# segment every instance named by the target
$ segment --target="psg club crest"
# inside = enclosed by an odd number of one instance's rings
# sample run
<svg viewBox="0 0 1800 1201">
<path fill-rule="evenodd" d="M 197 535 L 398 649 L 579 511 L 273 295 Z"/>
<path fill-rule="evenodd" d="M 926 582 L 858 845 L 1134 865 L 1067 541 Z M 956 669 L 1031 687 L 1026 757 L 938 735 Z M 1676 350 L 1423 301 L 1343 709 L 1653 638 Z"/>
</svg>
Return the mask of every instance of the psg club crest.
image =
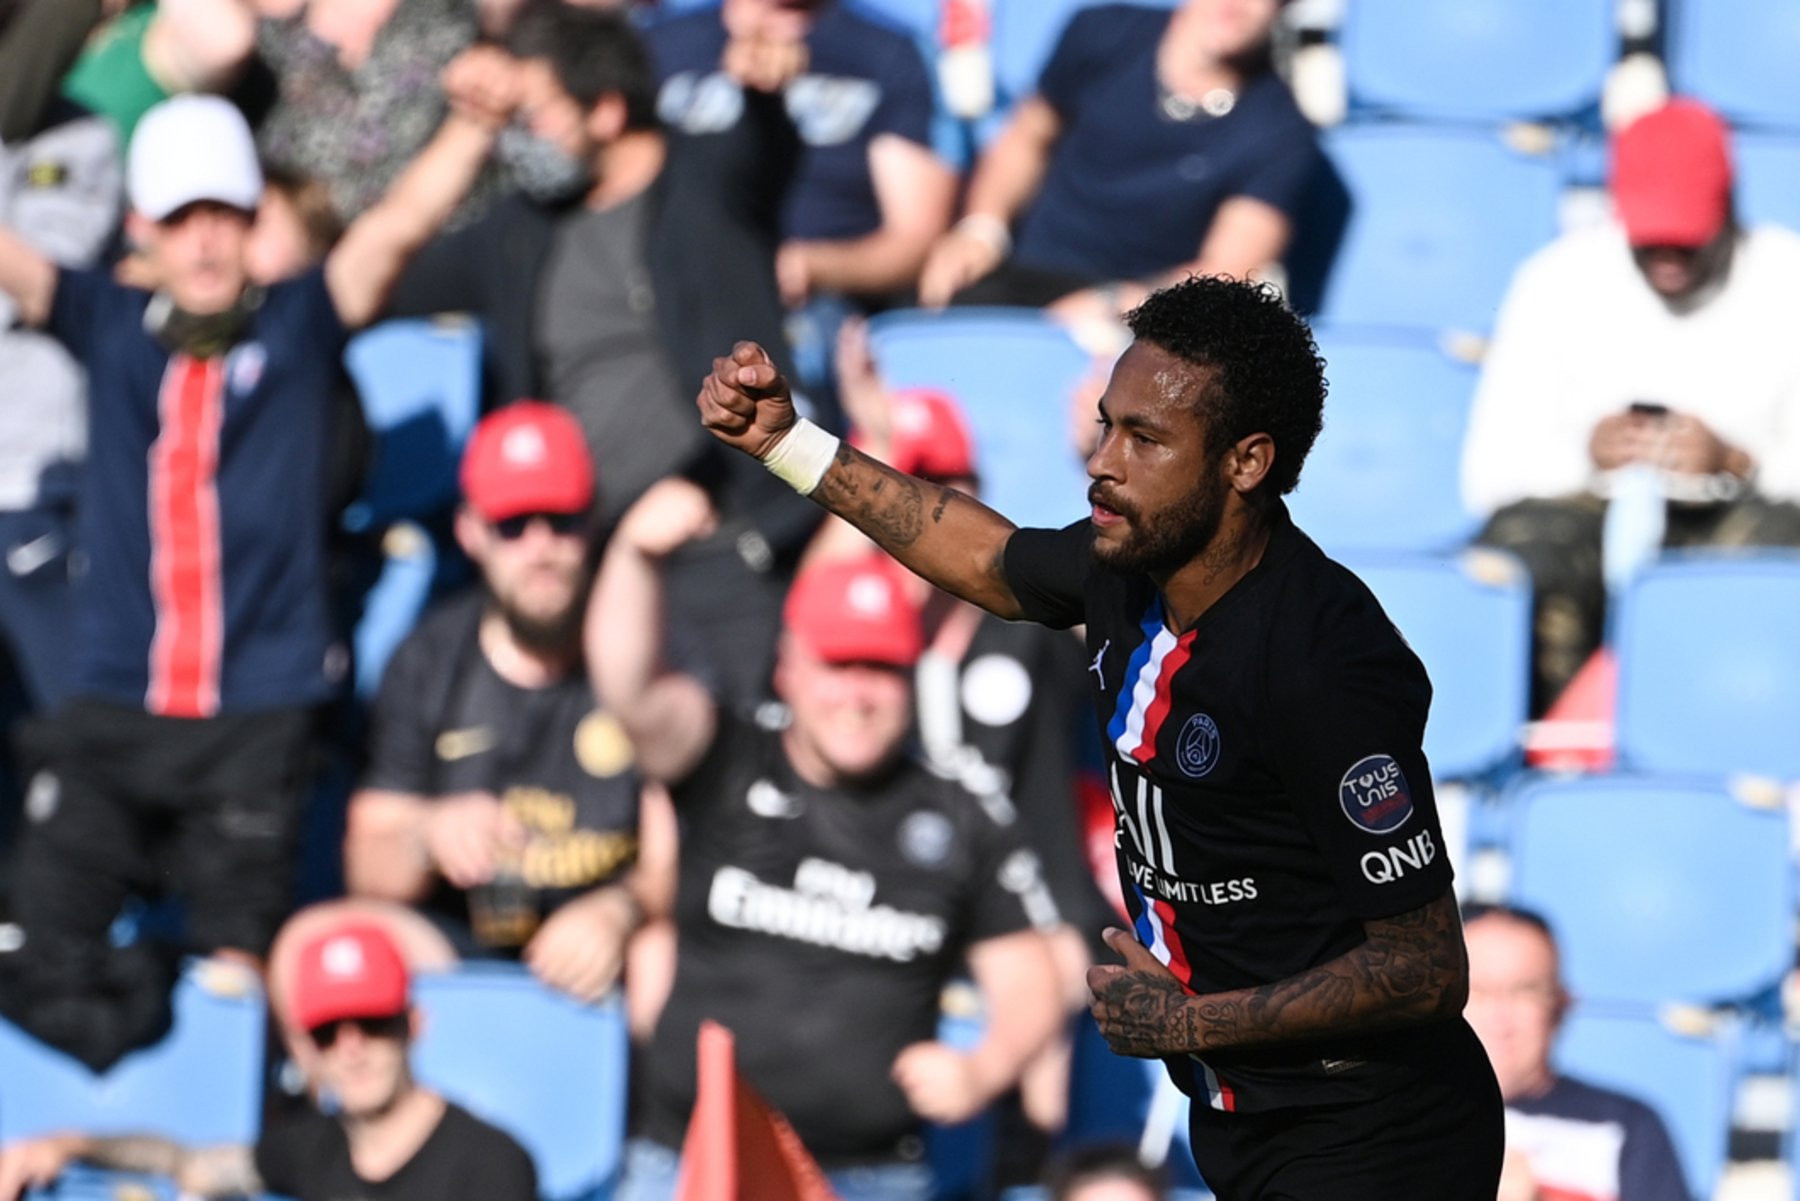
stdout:
<svg viewBox="0 0 1800 1201">
<path fill-rule="evenodd" d="M 1339 793 L 1340 804 L 1346 816 L 1355 826 L 1371 834 L 1387 834 L 1404 825 L 1414 810 L 1408 784 L 1398 763 L 1390 755 L 1380 754 L 1363 758 L 1351 767 L 1340 782 Z"/>
<path fill-rule="evenodd" d="M 1183 727 L 1177 741 L 1176 760 L 1181 772 L 1194 779 L 1205 777 L 1217 764 L 1220 748 L 1220 735 L 1216 724 L 1210 716 L 1196 712 Z"/>
</svg>

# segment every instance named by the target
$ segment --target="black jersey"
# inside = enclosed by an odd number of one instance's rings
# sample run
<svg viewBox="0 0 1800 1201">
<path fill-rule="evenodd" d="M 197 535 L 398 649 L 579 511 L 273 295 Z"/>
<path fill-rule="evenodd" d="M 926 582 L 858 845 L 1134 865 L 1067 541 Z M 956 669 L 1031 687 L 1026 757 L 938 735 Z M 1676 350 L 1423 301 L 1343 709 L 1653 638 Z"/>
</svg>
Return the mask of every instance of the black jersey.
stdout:
<svg viewBox="0 0 1800 1201">
<path fill-rule="evenodd" d="M 305 1201 L 537 1201 L 536 1171 L 527 1153 L 511 1136 L 449 1102 L 439 1122 L 414 1154 L 388 1177 L 378 1181 L 363 1180 L 355 1171 L 345 1130 L 339 1120 L 314 1110 L 266 1125 L 254 1149 L 257 1171 L 269 1193 Z"/>
<path fill-rule="evenodd" d="M 739 1070 L 792 1124 L 805 1145 L 827 1166 L 916 1156 L 918 1123 L 889 1072 L 904 1046 L 936 1037 L 940 991 L 971 944 L 1058 920 L 1033 853 L 1021 843 L 1012 804 L 998 794 L 979 795 L 910 759 L 867 788 L 814 789 L 792 772 L 777 731 L 721 713 L 720 730 L 700 766 L 671 792 L 683 819 L 677 908 L 678 954 L 675 982 L 652 1039 L 643 1080 L 642 1132 L 669 1147 L 680 1145 L 695 1095 L 695 1044 L 701 1020 L 716 1019 L 735 1034 Z"/>
<path fill-rule="evenodd" d="M 372 714 L 370 758 L 361 786 L 435 798 L 473 791 L 491 792 L 523 823 L 529 838 L 516 864 L 509 865 L 503 898 L 486 890 L 461 891 L 441 883 L 425 907 L 469 927 L 475 942 L 498 953 L 516 953 L 534 931 L 538 920 L 572 897 L 617 877 L 636 859 L 640 781 L 629 741 L 618 721 L 597 707 L 590 683 L 580 670 L 543 689 L 520 688 L 499 676 L 479 647 L 478 630 L 486 602 L 480 594 L 457 599 L 426 618 L 399 648 L 387 668 Z"/>
<path fill-rule="evenodd" d="M 1452 882 L 1421 742 L 1431 693 L 1426 673 L 1365 586 L 1294 527 L 1281 508 L 1261 562 L 1184 632 L 1167 629 L 1159 591 L 1147 577 L 1109 571 L 1095 561 L 1088 522 L 1057 530 L 1021 530 L 1008 542 L 1004 570 L 1028 618 L 1058 627 L 1086 622 L 1090 685 L 1096 702 L 1116 819 L 1115 845 L 1122 887 L 1139 939 L 1195 994 L 1269 984 L 1324 963 L 1363 942 L 1362 921 L 1416 909 L 1444 894 Z M 1170 1060 L 1172 1077 L 1198 1101 L 1225 1110 L 1352 1101 L 1404 1086 L 1404 1074 L 1465 1062 L 1480 1049 L 1459 1020 L 1385 1036 L 1365 1036 Z"/>
</svg>

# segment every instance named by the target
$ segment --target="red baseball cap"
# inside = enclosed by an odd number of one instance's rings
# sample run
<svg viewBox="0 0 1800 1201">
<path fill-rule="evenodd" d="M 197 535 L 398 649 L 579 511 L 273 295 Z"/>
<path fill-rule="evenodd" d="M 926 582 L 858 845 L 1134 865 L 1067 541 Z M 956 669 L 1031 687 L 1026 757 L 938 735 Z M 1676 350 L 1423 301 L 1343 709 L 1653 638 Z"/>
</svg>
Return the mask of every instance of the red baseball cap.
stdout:
<svg viewBox="0 0 1800 1201">
<path fill-rule="evenodd" d="M 1613 138 L 1610 187 L 1616 212 L 1633 246 L 1700 247 L 1715 238 L 1724 227 L 1730 212 L 1733 177 L 1727 126 L 1711 108 L 1693 99 L 1677 98 L 1632 122 Z"/>
<path fill-rule="evenodd" d="M 592 504 L 595 482 L 594 465 L 580 424 L 568 411 L 548 403 L 526 400 L 509 404 L 483 419 L 472 434 L 461 463 L 461 484 L 466 501 L 484 520 L 495 521 L 531 513 L 580 513 Z"/>
<path fill-rule="evenodd" d="M 907 473 L 938 480 L 972 477 L 977 474 L 972 436 L 963 411 L 954 398 L 945 392 L 928 389 L 908 389 L 893 394 L 891 412 L 894 467 Z"/>
<path fill-rule="evenodd" d="M 408 1005 L 408 972 L 401 955 L 388 935 L 379 926 L 364 922 L 348 922 L 309 941 L 300 950 L 290 993 L 290 1008 L 295 1023 L 309 1031 L 333 1021 L 352 1018 L 390 1018 L 406 1012 Z"/>
<path fill-rule="evenodd" d="M 829 663 L 871 662 L 911 668 L 923 651 L 923 634 L 919 610 L 907 594 L 898 566 L 884 556 L 874 554 L 852 558 L 825 560 L 803 568 L 790 590 L 784 608 L 785 629 L 815 655 Z"/>
</svg>

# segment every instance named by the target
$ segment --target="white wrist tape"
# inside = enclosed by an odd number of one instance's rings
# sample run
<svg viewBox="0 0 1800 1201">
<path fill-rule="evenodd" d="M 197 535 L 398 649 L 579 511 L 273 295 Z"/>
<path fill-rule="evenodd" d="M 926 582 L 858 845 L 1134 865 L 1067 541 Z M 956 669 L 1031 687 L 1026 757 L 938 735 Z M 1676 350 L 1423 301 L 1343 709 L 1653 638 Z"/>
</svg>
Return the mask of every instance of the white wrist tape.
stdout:
<svg viewBox="0 0 1800 1201">
<path fill-rule="evenodd" d="M 812 494 L 836 456 L 841 440 L 807 418 L 800 418 L 768 454 L 761 461 L 768 470 L 803 496 Z"/>
</svg>

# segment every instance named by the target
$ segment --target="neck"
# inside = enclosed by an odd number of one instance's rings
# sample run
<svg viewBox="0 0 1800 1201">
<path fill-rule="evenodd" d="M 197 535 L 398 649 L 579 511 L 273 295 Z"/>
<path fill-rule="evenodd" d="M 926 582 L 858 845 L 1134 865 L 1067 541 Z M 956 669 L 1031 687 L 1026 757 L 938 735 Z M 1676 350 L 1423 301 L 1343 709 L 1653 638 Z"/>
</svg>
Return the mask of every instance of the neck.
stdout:
<svg viewBox="0 0 1800 1201">
<path fill-rule="evenodd" d="M 598 211 L 617 206 L 643 193 L 659 176 L 667 157 L 667 144 L 663 134 L 655 129 L 626 132 L 603 148 L 595 164 L 596 182 L 586 197 L 586 207 Z"/>
<path fill-rule="evenodd" d="M 1210 544 L 1197 556 L 1166 576 L 1153 577 L 1163 598 L 1166 619 L 1176 632 L 1188 629 L 1261 561 L 1271 535 L 1271 524 L 1264 511 L 1234 495 Z"/>
<path fill-rule="evenodd" d="M 357 1175 L 366 1180 L 386 1180 L 409 1161 L 435 1130 L 445 1111 L 445 1102 L 438 1094 L 418 1086 L 409 1079 L 392 1102 L 376 1113 L 340 1117 Z"/>
<path fill-rule="evenodd" d="M 1555 1083 L 1556 1077 L 1547 1062 L 1540 1065 L 1533 1074 L 1517 1082 L 1510 1090 L 1504 1090 L 1503 1100 L 1508 1102 L 1538 1098 L 1548 1093 Z"/>
<path fill-rule="evenodd" d="M 1216 54 L 1201 40 L 1198 18 L 1187 5 L 1174 12 L 1158 50 L 1157 68 L 1163 84 L 1182 94 L 1203 92 L 1215 88 L 1238 91 L 1248 76 L 1255 54 L 1230 59 Z"/>
<path fill-rule="evenodd" d="M 508 683 L 523 689 L 540 689 L 559 682 L 573 670 L 579 654 L 578 646 L 574 644 L 552 651 L 531 647 L 520 642 L 501 613 L 490 607 L 483 617 L 478 635 L 482 652 L 497 674 Z"/>
<path fill-rule="evenodd" d="M 802 781 L 820 790 L 834 790 L 854 785 L 880 775 L 885 766 L 865 775 L 852 777 L 836 768 L 805 739 L 800 736 L 791 724 L 782 734 L 783 748 L 790 766 Z"/>
</svg>

